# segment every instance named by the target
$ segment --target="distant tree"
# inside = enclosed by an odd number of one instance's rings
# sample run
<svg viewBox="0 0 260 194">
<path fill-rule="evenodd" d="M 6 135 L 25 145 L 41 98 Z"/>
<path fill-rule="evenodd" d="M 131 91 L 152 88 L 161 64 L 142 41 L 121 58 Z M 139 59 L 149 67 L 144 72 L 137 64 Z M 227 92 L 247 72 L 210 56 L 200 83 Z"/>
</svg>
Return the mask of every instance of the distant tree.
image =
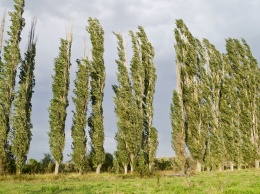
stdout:
<svg viewBox="0 0 260 194">
<path fill-rule="evenodd" d="M 172 134 L 172 146 L 175 152 L 176 156 L 176 162 L 178 166 L 179 166 L 181 170 L 181 174 L 184 174 L 185 172 L 186 156 L 185 146 L 186 148 L 185 141 L 185 132 L 183 116 L 182 103 L 182 102 L 178 93 L 175 89 L 173 92 L 173 95 L 171 107 L 171 114 Z"/>
<path fill-rule="evenodd" d="M 72 132 L 71 134 L 73 139 L 72 146 L 73 151 L 72 156 L 72 160 L 73 160 L 78 171 L 82 174 L 86 167 L 86 150 L 87 152 L 86 145 L 87 141 L 85 127 L 86 129 L 87 121 L 87 112 L 89 97 L 89 78 L 90 66 L 90 62 L 86 56 L 85 55 L 84 59 L 80 60 L 77 61 L 78 65 L 78 70 L 76 74 L 77 74 L 75 81 L 74 80 L 75 87 L 74 91 L 75 97 L 72 98 L 75 106 L 75 112 L 73 112 L 73 117 Z"/>
<path fill-rule="evenodd" d="M 100 175 L 100 170 L 102 165 L 105 160 L 104 141 L 104 136 L 103 113 L 103 108 L 102 104 L 104 95 L 105 77 L 106 77 L 105 73 L 104 58 L 104 32 L 98 20 L 90 18 L 88 20 L 89 25 L 87 27 L 87 31 L 89 32 L 92 45 L 92 56 L 90 76 L 91 78 L 90 84 L 91 90 L 90 95 L 92 112 L 88 120 L 88 124 L 90 128 L 89 134 L 91 139 L 91 146 L 94 166 L 96 167 L 96 173 Z"/>
<path fill-rule="evenodd" d="M 117 151 L 115 157 L 118 163 L 122 165 L 124 168 L 124 174 L 127 174 L 129 162 L 129 153 L 126 146 L 125 140 L 123 139 L 123 135 L 119 133 L 121 132 L 119 130 L 116 134 L 115 141 L 116 139 L 117 145 Z"/>
<path fill-rule="evenodd" d="M 11 114 L 12 102 L 14 98 L 14 92 L 16 73 L 18 65 L 21 60 L 20 52 L 19 43 L 21 39 L 20 35 L 23 28 L 25 24 L 25 20 L 22 16 L 24 9 L 24 0 L 14 0 L 15 5 L 14 6 L 15 10 L 12 12 L 8 12 L 11 18 L 11 22 L 10 31 L 8 31 L 9 39 L 5 43 L 3 57 L 4 61 L 0 63 L 0 176 L 5 171 L 6 159 L 6 151 L 8 144 L 7 138 L 10 130 L 10 120 Z"/>
<path fill-rule="evenodd" d="M 155 90 L 155 85 L 157 77 L 154 62 L 154 49 L 152 45 L 149 41 L 147 36 L 142 26 L 138 26 L 139 32 L 137 32 L 137 37 L 139 38 L 140 50 L 141 60 L 141 64 L 143 69 L 144 77 L 143 103 L 144 128 L 143 131 L 143 148 L 147 156 L 147 161 L 150 171 L 151 171 L 154 159 L 155 158 L 158 145 L 158 133 L 156 129 L 153 125 L 153 115 L 154 113 L 153 102 Z"/>
<path fill-rule="evenodd" d="M 32 106 L 31 101 L 33 92 L 33 88 L 35 85 L 34 70 L 35 66 L 36 46 L 36 40 L 34 36 L 36 23 L 36 18 L 32 19 L 31 29 L 29 33 L 29 36 L 27 52 L 25 54 L 25 58 L 22 62 L 20 69 L 20 79 L 19 84 L 18 91 L 15 97 L 14 104 L 14 113 L 12 119 L 12 128 L 13 126 L 12 135 L 12 140 L 11 138 L 12 146 L 12 151 L 15 157 L 17 174 L 21 173 L 26 161 L 30 146 L 31 137 L 32 135 L 31 131 L 32 127 L 31 118 L 31 114 Z"/>
<path fill-rule="evenodd" d="M 70 81 L 69 76 L 69 71 L 71 64 L 70 59 L 71 55 L 72 33 L 70 30 L 67 34 L 66 39 L 61 39 L 61 44 L 59 48 L 59 54 L 57 58 L 56 57 L 54 63 L 54 67 L 55 75 L 51 78 L 53 78 L 53 82 L 52 87 L 53 97 L 51 100 L 49 110 L 49 116 L 50 120 L 49 121 L 50 125 L 49 140 L 50 149 L 53 156 L 56 162 L 55 171 L 55 175 L 57 175 L 59 171 L 59 166 L 63 159 L 63 151 L 65 144 L 65 123 L 67 114 L 66 109 L 69 104 L 67 96 L 68 96 L 69 86 Z"/>
</svg>

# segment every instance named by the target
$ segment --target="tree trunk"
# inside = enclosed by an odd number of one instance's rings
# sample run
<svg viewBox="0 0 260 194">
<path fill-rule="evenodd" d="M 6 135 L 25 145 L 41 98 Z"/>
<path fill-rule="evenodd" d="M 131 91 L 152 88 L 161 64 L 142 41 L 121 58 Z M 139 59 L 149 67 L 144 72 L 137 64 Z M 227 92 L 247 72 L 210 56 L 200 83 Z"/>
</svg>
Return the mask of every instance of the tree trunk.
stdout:
<svg viewBox="0 0 260 194">
<path fill-rule="evenodd" d="M 259 169 L 259 160 L 256 159 L 255 162 L 255 168 L 258 169 Z"/>
<path fill-rule="evenodd" d="M 199 172 L 201 172 L 201 163 L 197 161 L 196 167 L 196 171 Z"/>
<path fill-rule="evenodd" d="M 241 164 L 239 162 L 237 165 L 237 169 L 240 170 L 241 170 Z"/>
<path fill-rule="evenodd" d="M 152 170 L 152 163 L 149 163 L 148 169 L 149 167 L 149 172 L 153 171 Z"/>
<path fill-rule="evenodd" d="M 133 174 L 134 168 L 132 163 L 130 163 L 131 170 L 131 174 Z"/>
<path fill-rule="evenodd" d="M 131 174 L 133 174 L 134 168 L 134 156 L 132 153 L 130 156 L 130 164 L 131 170 Z"/>
<path fill-rule="evenodd" d="M 127 174 L 128 168 L 127 170 L 127 165 L 125 165 L 124 168 L 124 174 Z"/>
<path fill-rule="evenodd" d="M 233 162 L 229 162 L 230 164 L 230 171 L 234 172 L 232 171 L 234 171 L 234 166 Z"/>
<path fill-rule="evenodd" d="M 207 166 L 207 172 L 210 172 L 210 168 L 211 167 Z"/>
<path fill-rule="evenodd" d="M 59 172 L 59 164 L 60 166 L 59 162 L 56 161 L 55 168 L 55 172 L 53 173 L 57 176 Z"/>
<path fill-rule="evenodd" d="M 102 164 L 98 164 L 96 170 L 96 174 L 100 174 L 100 172 Z"/>
<path fill-rule="evenodd" d="M 219 171 L 221 172 L 223 170 L 221 164 L 219 167 Z"/>
</svg>

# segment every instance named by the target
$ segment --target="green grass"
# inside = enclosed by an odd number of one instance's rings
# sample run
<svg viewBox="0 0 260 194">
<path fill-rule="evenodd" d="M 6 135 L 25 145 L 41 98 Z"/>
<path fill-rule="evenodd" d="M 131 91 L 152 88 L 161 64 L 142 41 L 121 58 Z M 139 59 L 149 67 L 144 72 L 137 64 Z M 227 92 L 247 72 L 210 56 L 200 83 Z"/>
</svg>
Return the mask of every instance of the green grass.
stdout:
<svg viewBox="0 0 260 194">
<path fill-rule="evenodd" d="M 0 177 L 0 193 L 8 194 L 17 193 L 27 193 L 32 194 L 37 193 L 84 193 L 88 194 L 95 193 L 110 193 L 121 194 L 125 193 L 130 194 L 134 193 L 138 194 L 169 193 L 181 193 L 179 194 L 188 193 L 199 193 L 197 194 L 206 193 L 240 193 L 260 193 L 260 170 L 243 170 L 239 171 L 231 172 L 226 171 L 221 173 L 217 172 L 204 172 L 188 177 L 163 176 L 163 171 L 161 176 L 157 176 L 150 178 L 138 178 L 130 175 L 124 176 L 104 173 L 99 176 L 91 173 L 83 175 L 73 174 L 61 175 L 57 177 L 51 174 L 45 175 L 33 175 L 11 176 L 4 176 Z"/>
</svg>

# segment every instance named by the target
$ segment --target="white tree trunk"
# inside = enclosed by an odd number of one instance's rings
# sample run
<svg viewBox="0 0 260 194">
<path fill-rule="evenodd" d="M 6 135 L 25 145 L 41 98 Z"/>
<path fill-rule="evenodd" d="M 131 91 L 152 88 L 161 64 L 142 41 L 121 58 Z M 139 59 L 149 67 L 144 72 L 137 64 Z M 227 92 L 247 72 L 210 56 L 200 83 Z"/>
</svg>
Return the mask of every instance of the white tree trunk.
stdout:
<svg viewBox="0 0 260 194">
<path fill-rule="evenodd" d="M 258 169 L 259 169 L 259 160 L 256 159 L 255 162 L 255 168 Z"/>
<path fill-rule="evenodd" d="M 128 171 L 127 166 L 126 164 L 124 167 L 124 174 L 127 174 Z"/>
<path fill-rule="evenodd" d="M 98 164 L 96 170 L 96 174 L 100 174 L 100 172 L 102 164 Z"/>
<path fill-rule="evenodd" d="M 234 165 L 232 161 L 228 163 L 230 163 L 230 171 L 233 172 L 234 170 Z"/>
<path fill-rule="evenodd" d="M 200 162 L 197 161 L 196 167 L 196 171 L 198 172 L 202 172 L 201 171 L 202 166 Z"/>
<path fill-rule="evenodd" d="M 221 164 L 219 167 L 219 171 L 221 172 L 223 170 Z"/>
<path fill-rule="evenodd" d="M 55 166 L 55 170 L 54 174 L 57 175 L 58 175 L 59 171 L 59 166 L 60 166 L 59 162 L 56 161 Z"/>
</svg>

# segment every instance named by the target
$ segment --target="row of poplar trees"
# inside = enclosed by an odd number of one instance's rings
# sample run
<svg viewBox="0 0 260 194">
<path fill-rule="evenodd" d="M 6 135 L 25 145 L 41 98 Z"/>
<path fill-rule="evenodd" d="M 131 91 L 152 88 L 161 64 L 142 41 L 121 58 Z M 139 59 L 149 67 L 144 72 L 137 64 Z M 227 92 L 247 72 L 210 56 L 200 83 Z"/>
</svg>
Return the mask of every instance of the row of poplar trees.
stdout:
<svg viewBox="0 0 260 194">
<path fill-rule="evenodd" d="M 148 40 L 143 28 L 139 26 L 139 30 L 136 34 L 130 31 L 130 35 L 132 39 L 133 56 L 130 69 L 127 64 L 126 53 L 121 35 L 115 33 L 118 40 L 118 54 L 119 58 L 116 62 L 118 66 L 118 79 L 119 85 L 113 85 L 113 89 L 115 93 L 115 109 L 118 119 L 118 131 L 115 138 L 117 142 L 117 150 L 114 155 L 118 165 L 123 165 L 126 174 L 128 166 L 130 163 L 132 173 L 136 165 L 141 166 L 147 166 L 151 171 L 158 144 L 158 137 L 156 129 L 152 126 L 153 114 L 153 98 L 155 90 L 156 75 L 153 61 L 154 55 L 154 50 L 151 44 Z M 105 161 L 104 138 L 103 111 L 102 103 L 104 94 L 105 79 L 104 52 L 104 32 L 98 20 L 89 18 L 86 29 L 90 35 L 92 45 L 91 58 L 86 55 L 86 49 L 84 56 L 81 60 L 77 60 L 78 66 L 78 70 L 76 74 L 74 94 L 73 100 L 75 108 L 73 112 L 73 123 L 71 128 L 73 141 L 72 144 L 72 160 L 80 173 L 83 173 L 86 167 L 87 147 L 86 127 L 89 126 L 89 131 L 91 150 L 90 155 L 97 174 L 99 174 L 102 165 Z M 60 50 L 55 62 L 52 90 L 53 96 L 49 110 L 50 120 L 49 144 L 51 152 L 56 162 L 55 174 L 58 174 L 60 165 L 63 159 L 63 152 L 65 144 L 65 133 L 66 109 L 69 104 L 68 98 L 69 84 L 69 71 L 71 64 L 70 60 L 71 54 L 72 34 L 69 29 L 66 39 L 61 39 Z M 92 108 L 90 115 L 87 119 L 88 108 Z M 88 106 L 90 100 L 91 107 Z"/>
<path fill-rule="evenodd" d="M 182 20 L 176 20 L 175 36 L 176 42 L 175 46 L 176 54 L 177 89 L 173 93 L 173 98 L 171 107 L 172 135 L 172 145 L 175 150 L 177 161 L 183 174 L 184 172 L 187 155 L 190 154 L 197 164 L 196 170 L 200 172 L 203 166 L 208 170 L 215 169 L 221 170 L 225 165 L 230 167 L 232 172 L 235 164 L 238 169 L 255 161 L 255 167 L 259 169 L 260 149 L 260 143 L 259 139 L 260 131 L 260 71 L 257 61 L 253 56 L 249 46 L 244 39 L 240 40 L 230 38 L 226 39 L 226 53 L 222 54 L 206 39 L 200 41 L 191 34 Z"/>
<path fill-rule="evenodd" d="M 36 50 L 36 39 L 34 35 L 36 22 L 36 18 L 33 18 L 32 21 L 28 39 L 27 47 L 23 59 L 21 58 L 19 44 L 21 40 L 20 36 L 23 28 L 25 25 L 25 21 L 22 16 L 24 9 L 24 0 L 14 0 L 15 4 L 13 12 L 9 12 L 11 23 L 10 30 L 6 33 L 9 35 L 9 39 L 5 41 L 4 47 L 2 47 L 3 41 L 3 36 L 6 12 L 3 15 L 0 30 L 0 175 L 8 172 L 14 156 L 15 160 L 16 172 L 20 174 L 27 158 L 29 150 L 32 133 L 31 132 L 32 127 L 31 118 L 31 111 L 32 107 L 31 102 L 33 92 L 33 88 L 35 84 L 34 73 Z M 19 68 L 19 80 L 17 90 L 15 92 L 16 77 L 18 66 Z"/>
</svg>

